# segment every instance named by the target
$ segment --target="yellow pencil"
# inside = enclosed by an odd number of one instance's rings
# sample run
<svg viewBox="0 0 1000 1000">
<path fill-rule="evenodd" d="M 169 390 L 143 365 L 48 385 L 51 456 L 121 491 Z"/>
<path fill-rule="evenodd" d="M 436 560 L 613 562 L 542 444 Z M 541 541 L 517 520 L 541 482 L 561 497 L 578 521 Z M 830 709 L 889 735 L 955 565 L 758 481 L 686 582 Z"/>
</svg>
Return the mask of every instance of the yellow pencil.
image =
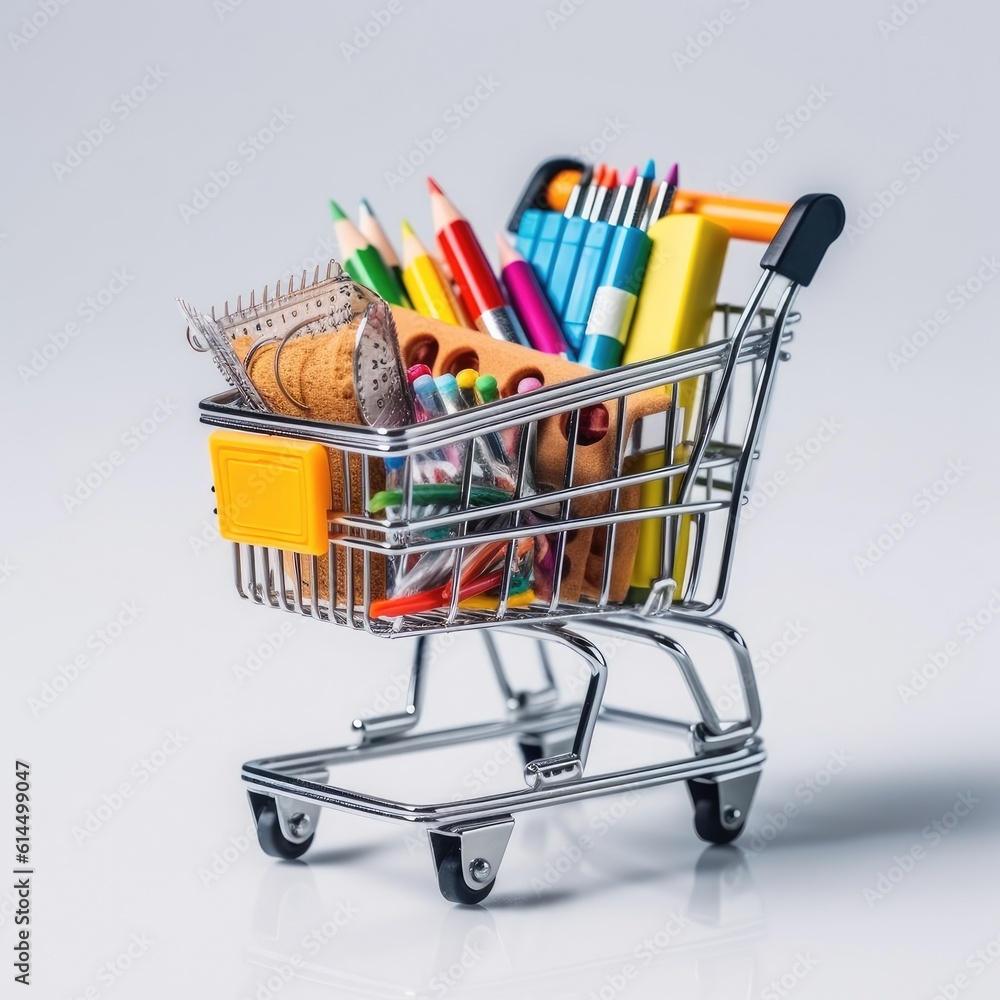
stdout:
<svg viewBox="0 0 1000 1000">
<path fill-rule="evenodd" d="M 403 279 L 404 285 L 416 311 L 424 315 L 457 326 L 470 326 L 433 257 L 429 253 L 406 220 L 402 222 Z"/>
</svg>

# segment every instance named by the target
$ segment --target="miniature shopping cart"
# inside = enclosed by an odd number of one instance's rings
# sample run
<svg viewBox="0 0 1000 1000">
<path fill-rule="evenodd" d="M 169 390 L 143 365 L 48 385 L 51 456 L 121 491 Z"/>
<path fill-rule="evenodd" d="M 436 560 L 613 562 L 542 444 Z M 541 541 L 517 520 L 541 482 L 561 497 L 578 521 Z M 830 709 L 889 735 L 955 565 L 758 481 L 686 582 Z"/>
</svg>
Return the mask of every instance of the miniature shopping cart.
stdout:
<svg viewBox="0 0 1000 1000">
<path fill-rule="evenodd" d="M 426 828 L 441 893 L 452 902 L 477 903 L 491 892 L 518 811 L 683 780 L 693 800 L 696 833 L 716 845 L 734 840 L 744 827 L 765 756 L 759 736 L 760 708 L 750 656 L 740 633 L 716 617 L 726 597 L 740 517 L 759 450 L 773 385 L 794 321 L 793 302 L 844 225 L 844 207 L 833 195 L 809 195 L 795 203 L 761 260 L 762 273 L 744 308 L 718 304 L 706 346 L 564 382 L 421 423 L 391 428 L 325 423 L 248 409 L 232 391 L 201 402 L 201 422 L 239 434 L 249 450 L 270 440 L 316 446 L 343 465 L 342 495 L 327 499 L 295 495 L 303 505 L 287 543 L 233 544 L 236 591 L 247 601 L 382 638 L 416 638 L 407 702 L 394 714 L 354 722 L 354 742 L 336 748 L 253 760 L 242 768 L 261 846 L 268 854 L 289 860 L 303 855 L 312 842 L 322 806 Z M 405 802 L 329 784 L 329 770 L 350 762 L 502 737 L 516 739 L 524 756 L 524 788 L 455 801 Z M 414 501 L 412 476 L 403 475 L 402 502 L 392 518 L 372 513 L 375 484 L 370 470 L 390 457 L 407 470 L 417 456 L 463 446 L 471 457 L 475 438 L 510 428 L 520 429 L 516 487 L 508 498 L 473 505 L 470 460 L 466 461 L 457 502 L 444 514 Z M 479 629 L 508 712 L 498 721 L 418 733 L 431 640 L 436 633 Z M 608 666 L 596 639 L 601 632 L 656 648 L 676 665 L 699 717 L 688 721 L 603 705 Z M 380 562 L 450 551 L 454 587 L 442 607 L 388 618 L 372 616 Z M 598 775 L 589 772 L 586 762 L 599 723 L 678 734 L 688 739 L 691 752 L 681 758 Z M 743 699 L 741 718 L 721 719 L 698 666 L 676 635 L 694 631 L 720 640 L 732 658 Z M 612 600 L 617 541 L 634 522 L 654 526 L 659 559 L 647 586 Z M 556 419 L 566 437 L 564 476 L 543 495 L 547 518 L 528 517 L 541 498 L 525 489 L 533 429 Z M 493 604 L 468 606 L 457 585 L 467 553 L 485 542 L 506 543 L 503 567 Z M 550 589 L 529 604 L 515 599 L 514 568 L 522 540 L 544 536 L 555 560 Z M 493 636 L 496 629 L 538 639 L 544 683 L 539 689 L 518 690 Z M 573 472 L 584 447 L 581 418 L 596 406 L 610 411 L 609 467 L 598 481 L 581 481 Z M 564 553 L 575 532 L 591 531 L 599 569 L 589 596 L 568 601 L 563 592 Z M 586 664 L 586 688 L 582 703 L 563 703 L 547 647 L 566 647 Z M 699 402 L 684 413 L 674 404 L 629 426 L 626 417 L 633 399 L 653 390 Z M 662 483 L 661 501 L 653 506 L 624 502 L 649 483 Z M 606 500 L 598 512 L 579 517 L 580 501 L 599 494 Z M 294 541 L 320 524 L 321 549 Z M 327 561 L 327 592 L 317 586 Z M 289 495 L 286 468 L 276 480 Z"/>
</svg>

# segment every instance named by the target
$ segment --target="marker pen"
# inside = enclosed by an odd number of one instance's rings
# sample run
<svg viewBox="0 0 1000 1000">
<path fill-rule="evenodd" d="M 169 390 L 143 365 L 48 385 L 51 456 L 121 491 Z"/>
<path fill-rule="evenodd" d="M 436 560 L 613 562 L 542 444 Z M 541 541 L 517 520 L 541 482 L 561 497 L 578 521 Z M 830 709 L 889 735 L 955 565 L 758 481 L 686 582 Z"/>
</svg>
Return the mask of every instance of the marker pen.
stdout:
<svg viewBox="0 0 1000 1000">
<path fill-rule="evenodd" d="M 475 383 L 479 376 L 479 372 L 474 369 L 463 369 L 457 373 L 456 380 L 460 394 L 466 407 L 470 407 L 476 405 L 475 392 Z"/>
<path fill-rule="evenodd" d="M 596 198 L 600 180 L 607 172 L 603 164 L 595 168 L 594 176 L 584 195 L 577 203 L 576 214 L 566 220 L 551 267 L 546 280 L 546 291 L 556 317 L 564 320 L 584 241 L 591 225 L 589 216 Z M 566 337 L 572 352 L 574 346 L 571 337 Z"/>
<path fill-rule="evenodd" d="M 567 346 L 557 319 L 531 265 L 512 247 L 502 234 L 497 233 L 497 239 L 501 269 L 501 278 L 510 300 L 532 347 L 545 353 L 566 356 Z"/>
<path fill-rule="evenodd" d="M 616 230 L 606 260 L 600 284 L 593 297 L 579 358 L 581 364 L 599 370 L 606 370 L 620 365 L 652 245 L 644 230 L 647 214 L 645 210 L 652 181 L 648 175 L 654 166 L 649 160 L 641 178 L 637 179 L 626 213 L 630 223 Z M 664 182 L 664 188 L 668 187 L 672 172 Z M 666 194 L 660 203 L 666 203 Z"/>
</svg>

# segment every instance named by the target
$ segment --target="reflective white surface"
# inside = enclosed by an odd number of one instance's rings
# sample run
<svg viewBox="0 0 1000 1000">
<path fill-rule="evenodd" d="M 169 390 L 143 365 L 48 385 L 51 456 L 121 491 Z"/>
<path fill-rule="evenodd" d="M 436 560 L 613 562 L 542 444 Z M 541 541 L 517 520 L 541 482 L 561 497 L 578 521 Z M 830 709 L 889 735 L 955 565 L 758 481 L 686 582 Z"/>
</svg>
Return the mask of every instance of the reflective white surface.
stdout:
<svg viewBox="0 0 1000 1000">
<path fill-rule="evenodd" d="M 364 47 L 354 44 L 385 0 L 344 3 L 184 0 L 164 6 L 101 0 L 63 5 L 53 17 L 33 0 L 16 0 L 5 9 L 0 88 L 7 105 L 0 211 L 0 273 L 4 278 L 0 532 L 1 739 L 5 759 L 32 762 L 35 995 L 48 998 L 499 997 L 947 998 L 996 996 L 1000 982 L 998 828 L 996 419 L 998 267 L 996 4 L 754 2 L 437 4 L 401 1 Z M 583 148 L 618 165 L 680 159 L 682 186 L 774 200 L 827 189 L 843 197 L 851 225 L 798 301 L 804 318 L 780 376 L 725 618 L 743 631 L 758 663 L 768 759 L 746 837 L 731 849 L 706 849 L 694 836 L 684 788 L 655 789 L 626 804 L 612 798 L 519 816 L 495 891 L 483 908 L 456 908 L 439 898 L 426 844 L 394 827 L 325 812 L 313 850 L 301 864 L 272 862 L 252 842 L 239 768 L 248 758 L 345 743 L 358 713 L 398 708 L 408 649 L 241 604 L 231 589 L 228 547 L 216 541 L 207 450 L 196 401 L 223 388 L 213 365 L 186 347 L 175 295 L 208 308 L 334 255 L 326 201 L 369 198 L 391 235 L 404 216 L 430 241 L 424 174 L 432 172 L 489 242 L 538 159 Z M 382 761 L 343 778 L 416 798 L 520 781 L 511 749 L 493 745 L 407 762 Z M 502 710 L 474 638 L 446 647 L 430 672 L 428 726 L 464 723 Z M 679 686 L 649 650 L 625 648 L 612 657 L 608 698 L 618 705 L 676 715 L 687 707 Z M 761 247 L 732 245 L 722 294 L 732 302 L 750 293 Z M 651 743 L 599 729 L 592 763 L 657 752 Z M 12 888 L 0 888 L 0 945 L 10 955 Z M 732 699 L 726 674 L 708 671 L 721 711 Z"/>
</svg>

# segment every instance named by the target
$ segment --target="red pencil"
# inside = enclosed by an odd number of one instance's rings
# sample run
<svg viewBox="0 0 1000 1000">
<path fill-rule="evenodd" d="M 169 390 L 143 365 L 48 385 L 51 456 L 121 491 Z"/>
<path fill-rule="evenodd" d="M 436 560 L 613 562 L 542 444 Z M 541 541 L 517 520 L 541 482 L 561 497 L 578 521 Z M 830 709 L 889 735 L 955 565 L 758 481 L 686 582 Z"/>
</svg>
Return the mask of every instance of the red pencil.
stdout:
<svg viewBox="0 0 1000 1000">
<path fill-rule="evenodd" d="M 513 311 L 508 307 L 494 272 L 468 221 L 446 197 L 433 179 L 428 177 L 427 181 L 431 196 L 432 219 L 439 247 L 458 286 L 461 300 L 477 328 L 497 339 L 529 346 L 528 341 Z"/>
</svg>

